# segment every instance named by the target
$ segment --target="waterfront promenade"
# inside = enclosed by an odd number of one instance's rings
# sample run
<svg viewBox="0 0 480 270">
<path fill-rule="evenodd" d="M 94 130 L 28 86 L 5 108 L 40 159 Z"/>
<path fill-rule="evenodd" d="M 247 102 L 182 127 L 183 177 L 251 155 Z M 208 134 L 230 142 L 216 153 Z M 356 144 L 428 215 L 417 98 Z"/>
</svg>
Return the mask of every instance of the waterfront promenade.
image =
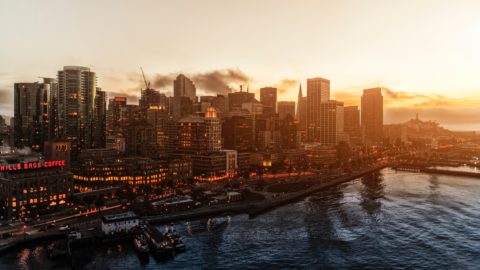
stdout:
<svg viewBox="0 0 480 270">
<path fill-rule="evenodd" d="M 190 219 L 206 217 L 211 217 L 223 214 L 230 214 L 247 213 L 252 217 L 270 210 L 274 208 L 297 200 L 326 188 L 350 181 L 375 172 L 389 166 L 389 164 L 383 164 L 342 176 L 328 180 L 323 178 L 319 175 L 307 175 L 304 177 L 313 178 L 317 178 L 318 183 L 307 189 L 292 193 L 285 194 L 273 199 L 268 199 L 256 202 L 244 203 L 241 202 L 224 205 L 213 206 L 195 209 L 178 213 L 144 217 L 144 220 L 153 223 L 158 223 L 158 224 Z"/>
</svg>

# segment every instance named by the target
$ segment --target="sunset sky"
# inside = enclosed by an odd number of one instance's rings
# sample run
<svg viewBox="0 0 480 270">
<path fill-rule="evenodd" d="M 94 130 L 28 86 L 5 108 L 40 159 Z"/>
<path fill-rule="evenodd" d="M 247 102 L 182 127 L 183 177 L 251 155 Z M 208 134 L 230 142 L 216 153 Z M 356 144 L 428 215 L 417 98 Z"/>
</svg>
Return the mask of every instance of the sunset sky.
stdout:
<svg viewBox="0 0 480 270">
<path fill-rule="evenodd" d="M 435 120 L 450 128 L 480 130 L 480 1 L 405 0 L 295 1 L 204 1 L 42 1 L 0 0 L 0 114 L 13 116 L 13 82 L 34 82 L 41 77 L 55 77 L 57 71 L 66 65 L 79 65 L 91 67 L 97 74 L 99 86 L 106 91 L 131 97 L 138 95 L 141 84 L 140 65 L 157 89 L 168 93 L 172 92 L 172 77 L 181 72 L 193 79 L 202 94 L 222 91 L 225 84 L 237 90 L 240 84 L 248 85 L 252 91 L 264 86 L 276 85 L 281 89 L 280 100 L 296 100 L 299 83 L 310 77 L 330 78 L 332 95 L 348 105 L 358 104 L 362 89 L 377 86 L 384 87 L 386 123 L 406 121 L 418 112 L 421 118 Z"/>
</svg>

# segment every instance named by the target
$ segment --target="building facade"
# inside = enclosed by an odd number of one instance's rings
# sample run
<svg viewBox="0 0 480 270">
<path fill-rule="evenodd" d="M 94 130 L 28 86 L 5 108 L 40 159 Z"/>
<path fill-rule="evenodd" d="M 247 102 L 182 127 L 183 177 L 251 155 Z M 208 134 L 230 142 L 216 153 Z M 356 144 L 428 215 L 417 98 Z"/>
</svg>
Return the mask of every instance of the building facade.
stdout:
<svg viewBox="0 0 480 270">
<path fill-rule="evenodd" d="M 344 137 L 344 113 L 343 102 L 333 100 L 329 100 L 321 103 L 320 108 L 320 139 L 319 141 L 321 145 L 335 145 L 339 143 Z"/>
<path fill-rule="evenodd" d="M 293 101 L 279 101 L 277 104 L 277 108 L 279 117 L 280 119 L 284 119 L 287 115 L 289 115 L 293 118 L 295 118 L 295 102 Z"/>
<path fill-rule="evenodd" d="M 360 111 L 357 106 L 347 106 L 345 107 L 344 108 L 344 127 L 345 135 L 348 136 L 348 140 L 352 145 L 356 145 L 361 144 L 361 139 L 360 116 Z"/>
<path fill-rule="evenodd" d="M 116 186 L 123 186 L 128 185 L 138 187 L 150 186 L 153 188 L 159 188 L 167 179 L 168 169 L 162 161 L 143 157 L 122 157 L 115 151 L 111 149 L 93 149 L 81 151 L 76 165 L 72 167 L 72 171 L 75 184 L 75 189 L 81 192 Z"/>
<path fill-rule="evenodd" d="M 363 135 L 363 139 L 364 143 L 369 144 L 381 144 L 383 137 L 383 98 L 381 88 L 373 88 L 369 89 L 365 89 L 361 98 L 361 126 Z"/>
<path fill-rule="evenodd" d="M 57 95 L 58 100 L 58 104 L 57 108 L 58 112 L 58 133 L 60 138 L 70 140 L 72 144 L 72 155 L 76 156 L 81 149 L 86 149 L 92 147 L 93 143 L 93 134 L 95 119 L 96 83 L 96 74 L 89 69 L 91 68 L 76 66 L 65 66 L 62 70 L 58 71 L 58 91 Z"/>
<path fill-rule="evenodd" d="M 307 80 L 307 140 L 311 142 L 320 142 L 320 132 L 321 110 L 321 103 L 330 100 L 330 81 L 326 79 L 322 78 L 312 78 Z"/>
<path fill-rule="evenodd" d="M 36 82 L 32 83 L 15 83 L 14 86 L 14 146 L 18 148 L 28 147 L 35 151 L 39 152 L 43 151 L 43 147 L 44 141 L 48 140 L 51 136 L 52 129 L 50 121 L 51 115 L 51 99 L 52 91 L 56 90 L 56 83 L 50 79 L 44 79 L 43 83 Z"/>
<path fill-rule="evenodd" d="M 271 87 L 263 87 L 265 88 L 260 88 L 260 101 L 263 105 L 263 112 L 266 114 L 271 115 L 276 113 L 277 111 L 277 88 Z"/>
<path fill-rule="evenodd" d="M 3 219 L 10 219 L 23 220 L 52 212 L 66 206 L 68 197 L 73 193 L 73 180 L 71 173 L 64 170 L 65 160 L 54 160 L 46 161 L 38 154 L 25 155 L 7 154 L 5 155 L 0 155 L 0 217 Z"/>
</svg>

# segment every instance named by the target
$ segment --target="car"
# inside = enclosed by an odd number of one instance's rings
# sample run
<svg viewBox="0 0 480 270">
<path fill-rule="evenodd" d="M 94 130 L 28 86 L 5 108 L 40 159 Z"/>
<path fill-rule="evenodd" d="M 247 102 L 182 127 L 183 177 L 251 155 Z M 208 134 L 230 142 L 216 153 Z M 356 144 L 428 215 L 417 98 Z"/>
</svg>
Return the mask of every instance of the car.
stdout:
<svg viewBox="0 0 480 270">
<path fill-rule="evenodd" d="M 91 227 L 87 229 L 89 230 L 87 231 L 94 231 L 98 229 L 95 227 Z"/>
<path fill-rule="evenodd" d="M 69 226 L 67 224 L 66 226 L 60 227 L 59 226 L 59 231 L 65 231 L 69 230 Z"/>
</svg>

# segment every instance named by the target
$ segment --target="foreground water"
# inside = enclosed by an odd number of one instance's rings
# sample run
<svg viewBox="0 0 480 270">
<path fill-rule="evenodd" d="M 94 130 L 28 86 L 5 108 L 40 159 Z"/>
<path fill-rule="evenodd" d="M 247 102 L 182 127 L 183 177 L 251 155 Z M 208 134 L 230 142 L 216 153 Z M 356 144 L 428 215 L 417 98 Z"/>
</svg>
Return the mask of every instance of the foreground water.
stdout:
<svg viewBox="0 0 480 270">
<path fill-rule="evenodd" d="M 188 227 L 185 223 L 176 224 L 177 230 L 184 235 L 189 250 L 169 260 L 140 259 L 132 248 L 129 242 L 77 251 L 74 266 L 86 269 L 298 269 L 322 269 L 329 268 L 352 269 L 364 268 L 457 269 L 478 269 L 480 265 L 480 180 L 476 179 L 445 176 L 434 176 L 417 173 L 396 172 L 386 169 L 379 176 L 360 179 L 323 191 L 292 204 L 284 206 L 253 219 L 245 215 L 233 216 L 228 224 L 214 229 L 205 228 L 205 221 L 192 221 Z M 45 255 L 45 247 L 36 246 L 0 257 L 0 269 L 68 269 L 68 263 L 50 261 Z"/>
</svg>

